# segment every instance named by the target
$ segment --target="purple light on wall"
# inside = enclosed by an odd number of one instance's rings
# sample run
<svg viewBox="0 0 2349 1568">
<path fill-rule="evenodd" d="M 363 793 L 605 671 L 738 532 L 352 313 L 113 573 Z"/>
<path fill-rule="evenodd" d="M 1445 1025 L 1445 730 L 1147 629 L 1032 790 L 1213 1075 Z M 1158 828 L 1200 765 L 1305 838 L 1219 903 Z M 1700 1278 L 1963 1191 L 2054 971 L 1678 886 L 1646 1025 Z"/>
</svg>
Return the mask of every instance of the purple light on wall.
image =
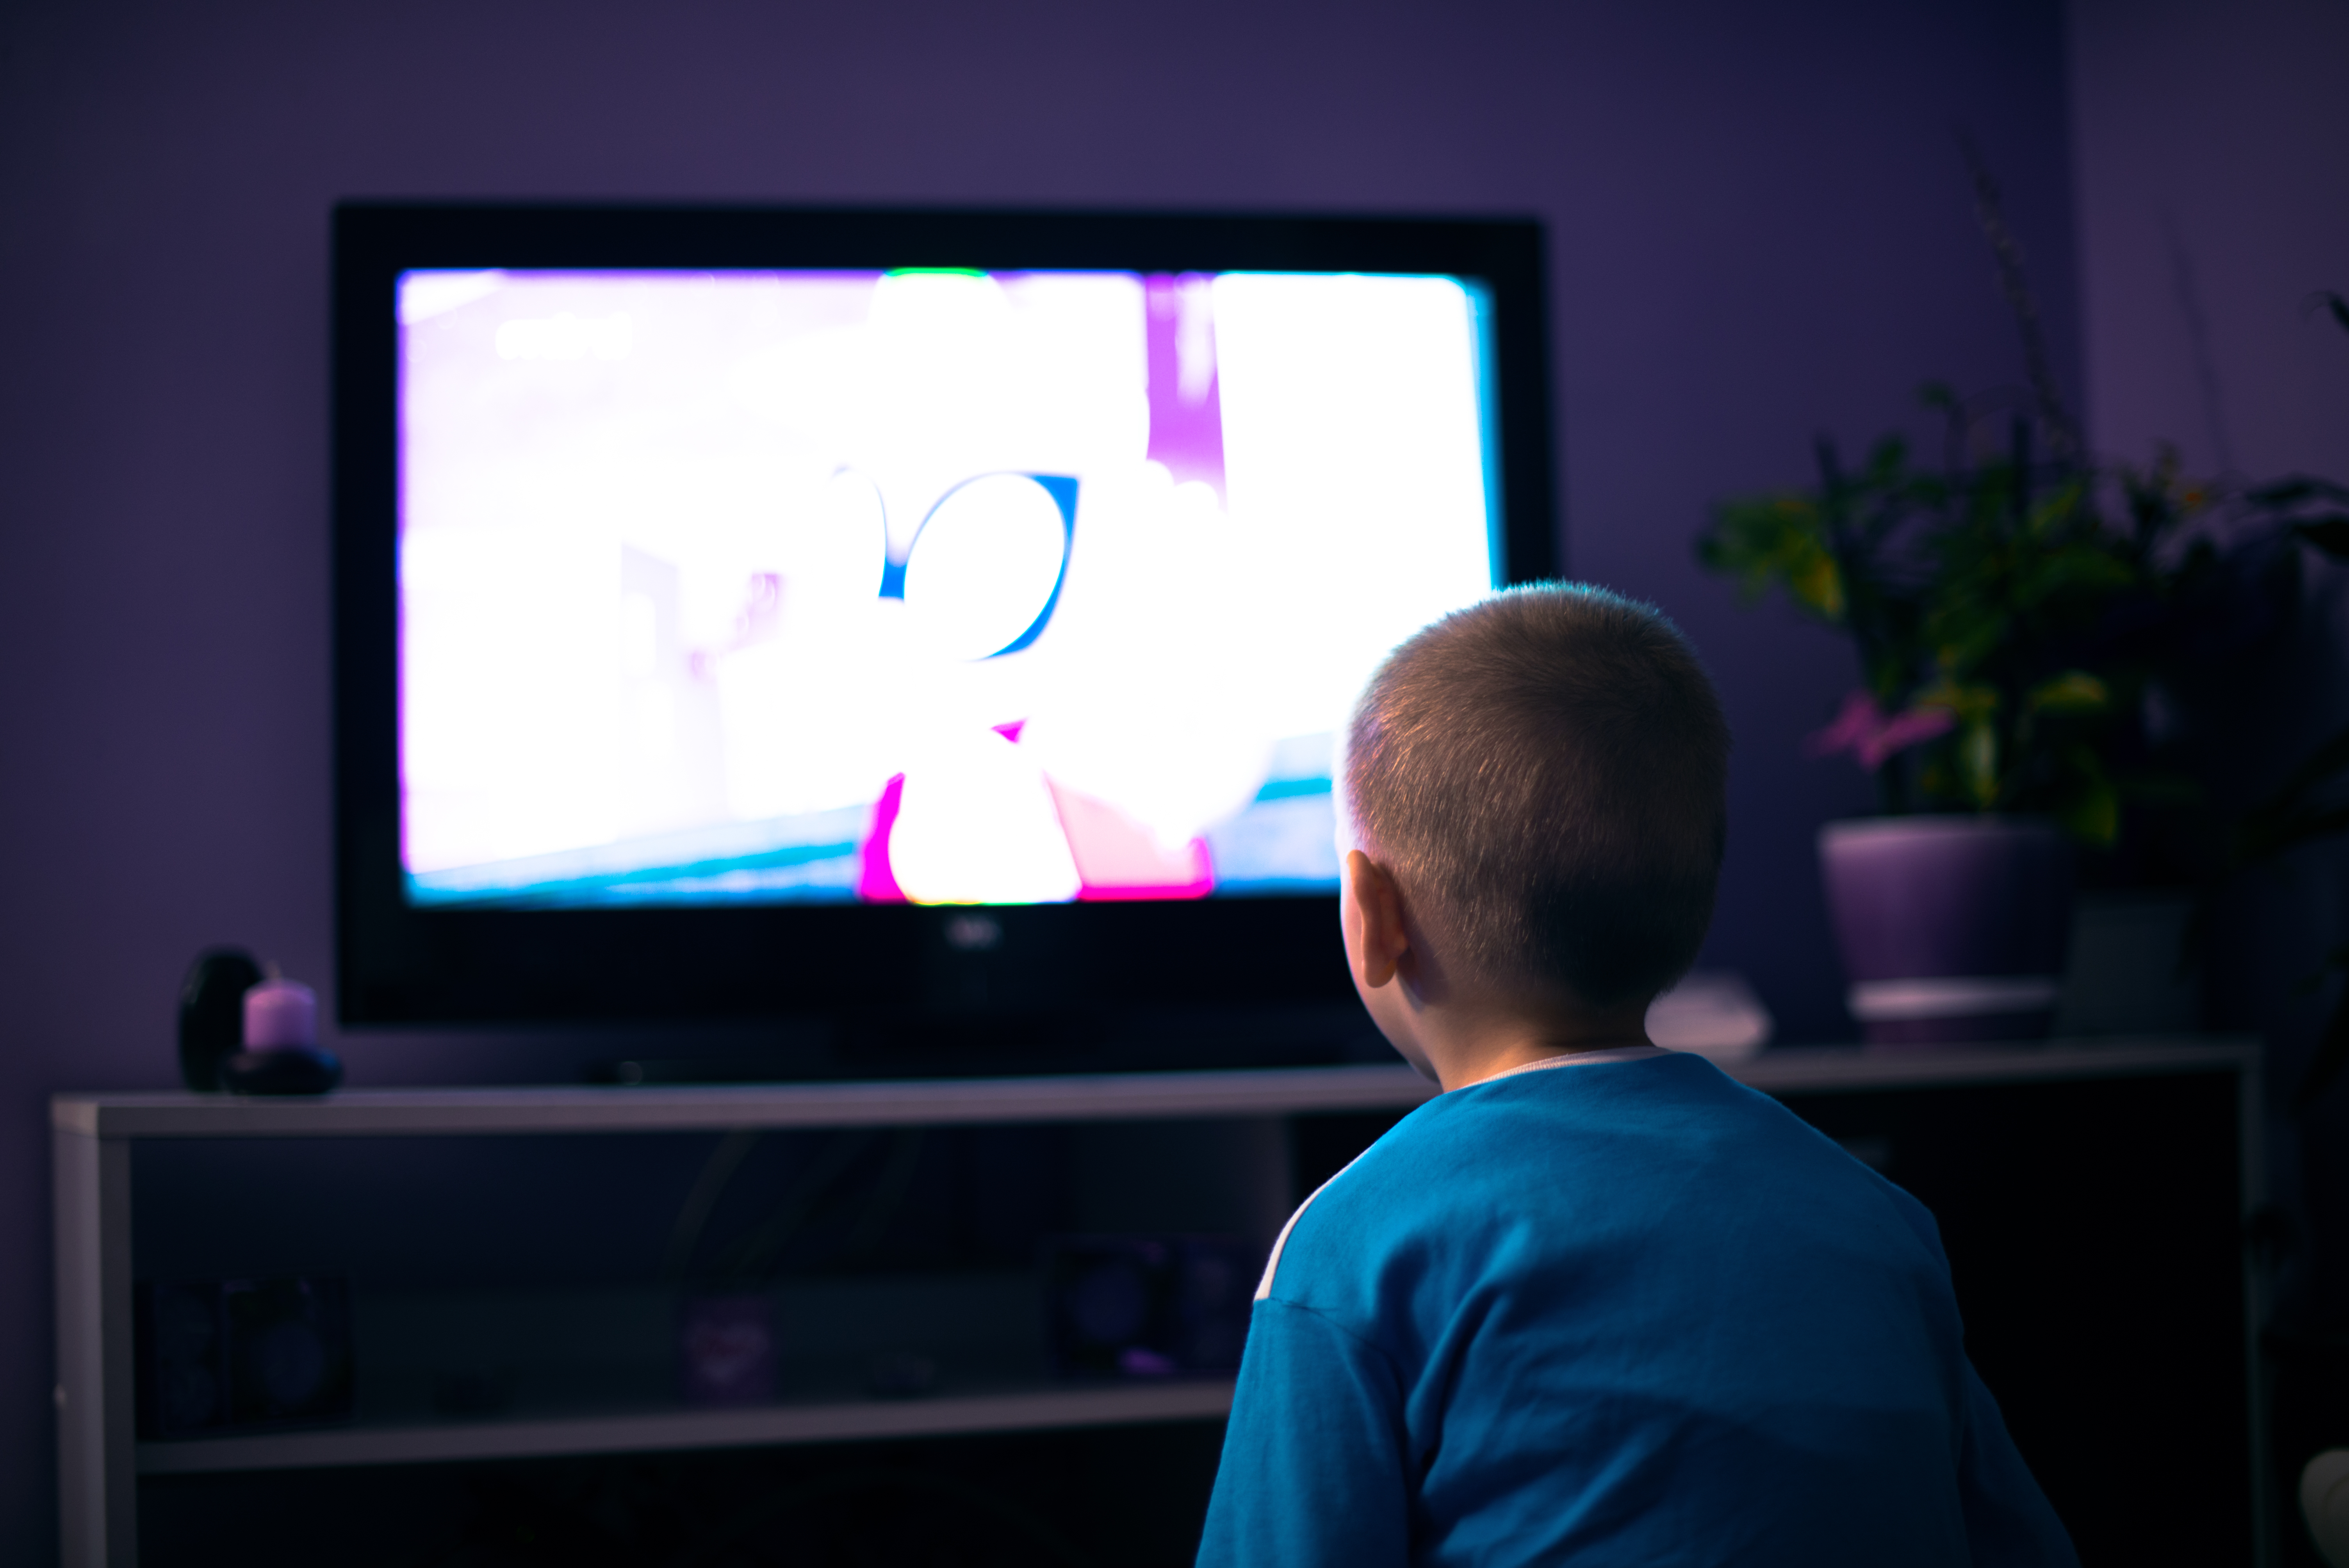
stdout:
<svg viewBox="0 0 2349 1568">
<path fill-rule="evenodd" d="M 1150 430 L 1147 458 L 1166 467 L 1177 483 L 1196 480 L 1213 487 L 1220 501 L 1226 495 L 1220 397 L 1216 367 L 1210 279 L 1201 273 L 1152 274 L 1145 279 L 1147 307 L 1147 369 Z"/>
</svg>

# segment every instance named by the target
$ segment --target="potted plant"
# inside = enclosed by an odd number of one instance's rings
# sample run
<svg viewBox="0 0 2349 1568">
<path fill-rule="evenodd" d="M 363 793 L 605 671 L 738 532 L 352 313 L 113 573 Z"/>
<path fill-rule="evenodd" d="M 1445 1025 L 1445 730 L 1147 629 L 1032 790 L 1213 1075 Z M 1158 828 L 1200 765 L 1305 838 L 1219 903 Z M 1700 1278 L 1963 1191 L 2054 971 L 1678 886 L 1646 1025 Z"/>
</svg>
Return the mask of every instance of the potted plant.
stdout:
<svg viewBox="0 0 2349 1568">
<path fill-rule="evenodd" d="M 1856 470 L 1822 438 L 1816 487 L 1728 501 L 1697 543 L 1704 565 L 1738 579 L 1750 599 L 1773 589 L 1854 640 L 1862 681 L 1810 745 L 1816 754 L 1850 753 L 1878 779 L 1883 815 L 1822 829 L 1821 862 L 1857 1016 L 1871 1043 L 1917 1043 L 2024 1037 L 2045 1033 L 2060 993 L 2075 856 L 2085 853 L 2107 881 L 2207 885 L 2236 865 L 2349 820 L 2292 796 L 2229 832 L 2205 807 L 2189 711 L 2225 702 L 2251 655 L 2288 614 L 2299 545 L 2349 555 L 2349 490 L 2305 477 L 2252 487 L 2189 482 L 2170 451 L 2147 469 L 2091 465 L 2053 387 L 1995 201 L 1983 181 L 1983 219 L 2016 302 L 2035 391 L 2020 407 L 1963 402 L 1940 385 L 1923 394 L 1945 422 L 1943 462 L 1920 467 L 1899 437 L 1882 438 Z M 2312 761 L 2302 795 L 2349 766 L 2347 736 Z M 2002 412 L 2005 438 L 1991 448 L 1981 438 Z M 2349 1057 L 2349 1022 L 2333 1053 Z"/>
<path fill-rule="evenodd" d="M 2033 449 L 2053 421 L 2045 414 L 2011 418 L 2002 450 L 1979 449 L 1980 414 L 1938 386 L 1925 394 L 1948 424 L 1948 457 L 1938 469 L 1916 465 L 1899 437 L 1882 439 L 1855 471 L 1822 439 L 1816 488 L 1735 500 L 1720 508 L 1698 548 L 1706 566 L 1737 577 L 1751 596 L 1778 586 L 1806 613 L 1852 636 L 1863 679 L 1811 745 L 1816 754 L 1848 752 L 1878 777 L 1885 815 L 1822 830 L 1822 864 L 1852 985 L 1851 1005 L 1871 1041 L 1897 1044 L 2044 1034 L 2056 1003 L 2069 921 L 2072 845 L 2114 848 L 2131 804 L 2186 797 L 2192 783 L 2165 760 L 2145 718 L 2161 701 L 2152 636 L 2204 556 L 2176 557 L 2176 534 L 2202 501 L 2169 468 L 2119 477 L 2129 521 L 2108 522 L 2093 472 L 2064 455 L 2034 461 Z"/>
<path fill-rule="evenodd" d="M 1961 399 L 1939 385 L 1923 394 L 1945 426 L 1942 461 L 1920 466 L 1899 436 L 1879 440 L 1856 470 L 1822 438 L 1815 488 L 1746 498 L 1722 505 L 1697 546 L 1704 565 L 1739 579 L 1749 598 L 1778 587 L 1803 611 L 1851 636 L 1862 678 L 1811 748 L 1851 754 L 1879 780 L 1883 816 L 1822 830 L 1823 871 L 1858 1016 L 1871 1042 L 1903 1043 L 2026 1037 L 2046 1031 L 2061 988 L 2075 854 L 2125 881 L 2205 882 L 2228 858 L 2225 837 L 2202 804 L 2185 708 L 2209 699 L 2283 604 L 2301 494 L 2290 484 L 2246 490 L 2189 482 L 2167 451 L 2147 469 L 2092 464 L 2054 384 L 2035 308 L 1989 173 L 1967 145 L 1979 218 L 2020 333 L 2030 391 L 2024 397 Z"/>
</svg>

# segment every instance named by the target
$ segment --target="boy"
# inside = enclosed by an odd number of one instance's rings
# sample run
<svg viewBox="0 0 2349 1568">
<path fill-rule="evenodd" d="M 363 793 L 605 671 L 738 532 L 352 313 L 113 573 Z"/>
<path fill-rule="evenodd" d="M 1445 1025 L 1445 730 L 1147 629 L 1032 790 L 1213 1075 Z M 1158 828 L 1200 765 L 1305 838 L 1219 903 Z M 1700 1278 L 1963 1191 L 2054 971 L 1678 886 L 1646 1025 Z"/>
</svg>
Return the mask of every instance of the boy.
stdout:
<svg viewBox="0 0 2349 1568">
<path fill-rule="evenodd" d="M 1371 682 L 1353 717 L 1341 782 L 1342 934 L 1358 989 L 1386 1038 L 1442 1090 L 1308 1200 L 1284 1230 L 1263 1274 L 1199 1561 L 1204 1564 L 1856 1564 L 2075 1563 L 2072 1549 L 1968 1362 L 1935 1225 L 1923 1208 L 1776 1105 L 1694 1057 L 1661 1052 L 1644 1038 L 1645 1007 L 1693 961 L 1710 919 L 1723 842 L 1727 728 L 1695 654 L 1661 614 L 1595 588 L 1546 585 L 1511 591 L 1439 622 L 1397 649 Z"/>
</svg>

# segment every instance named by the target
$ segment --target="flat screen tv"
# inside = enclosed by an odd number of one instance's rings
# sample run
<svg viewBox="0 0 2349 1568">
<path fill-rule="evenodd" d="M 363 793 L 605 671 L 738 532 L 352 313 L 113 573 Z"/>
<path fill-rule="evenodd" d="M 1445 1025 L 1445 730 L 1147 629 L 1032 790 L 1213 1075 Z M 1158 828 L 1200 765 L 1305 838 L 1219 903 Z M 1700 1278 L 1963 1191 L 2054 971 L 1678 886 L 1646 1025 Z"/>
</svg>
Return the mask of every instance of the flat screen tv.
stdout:
<svg viewBox="0 0 2349 1568">
<path fill-rule="evenodd" d="M 878 1070 L 888 1041 L 923 1040 L 928 1065 L 1106 1064 L 1141 1020 L 1194 1019 L 1204 1062 L 1218 1020 L 1350 1001 L 1334 923 L 1333 747 L 1350 701 L 1382 655 L 1418 626 L 1503 584 L 1557 573 L 1541 234 L 1530 222 L 769 209 L 347 203 L 334 215 L 338 1002 L 346 1024 L 758 1020 L 835 1031 L 840 1071 Z"/>
</svg>

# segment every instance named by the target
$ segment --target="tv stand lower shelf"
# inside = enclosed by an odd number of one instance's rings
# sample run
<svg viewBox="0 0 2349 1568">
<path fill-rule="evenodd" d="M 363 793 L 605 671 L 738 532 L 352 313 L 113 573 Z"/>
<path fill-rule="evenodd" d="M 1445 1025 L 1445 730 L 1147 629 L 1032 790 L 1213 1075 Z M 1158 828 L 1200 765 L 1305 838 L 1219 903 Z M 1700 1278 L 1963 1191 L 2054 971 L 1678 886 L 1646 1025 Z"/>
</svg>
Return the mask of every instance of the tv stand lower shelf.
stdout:
<svg viewBox="0 0 2349 1568">
<path fill-rule="evenodd" d="M 140 1475 L 179 1475 L 245 1470 L 451 1461 L 916 1438 L 1219 1418 L 1230 1408 L 1234 1384 L 1223 1378 L 1038 1389 L 908 1399 L 770 1405 L 724 1409 L 671 1409 L 565 1418 L 330 1428 L 140 1443 L 135 1449 Z"/>
</svg>

